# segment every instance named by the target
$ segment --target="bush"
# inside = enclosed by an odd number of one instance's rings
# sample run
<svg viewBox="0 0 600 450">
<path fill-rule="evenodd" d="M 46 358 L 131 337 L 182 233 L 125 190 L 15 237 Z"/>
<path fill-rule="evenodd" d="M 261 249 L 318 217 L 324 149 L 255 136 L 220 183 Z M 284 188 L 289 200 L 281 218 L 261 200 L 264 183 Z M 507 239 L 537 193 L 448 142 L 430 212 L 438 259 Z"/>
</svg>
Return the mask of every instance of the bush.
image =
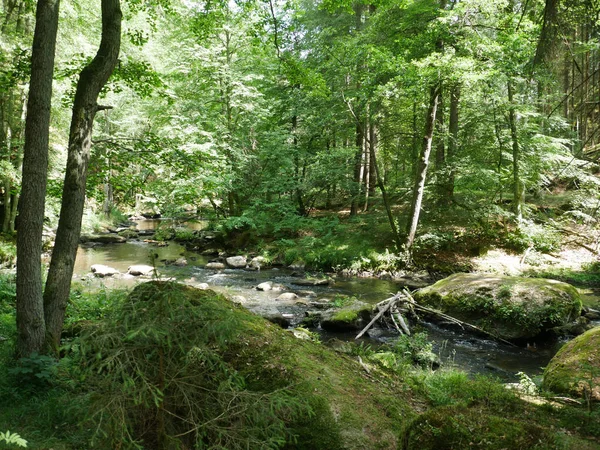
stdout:
<svg viewBox="0 0 600 450">
<path fill-rule="evenodd" d="M 272 386 L 273 391 L 249 391 L 245 378 L 223 356 L 231 341 L 235 339 L 241 328 L 240 316 L 225 310 L 226 300 L 209 291 L 201 291 L 172 283 L 151 282 L 140 285 L 126 298 L 119 303 L 110 317 L 85 333 L 78 342 L 83 373 L 94 393 L 89 420 L 96 431 L 95 444 L 103 448 L 142 445 L 147 448 L 275 448 L 294 440 L 285 424 L 297 417 L 311 415 L 311 408 L 300 398 L 293 397 L 285 387 Z"/>
</svg>

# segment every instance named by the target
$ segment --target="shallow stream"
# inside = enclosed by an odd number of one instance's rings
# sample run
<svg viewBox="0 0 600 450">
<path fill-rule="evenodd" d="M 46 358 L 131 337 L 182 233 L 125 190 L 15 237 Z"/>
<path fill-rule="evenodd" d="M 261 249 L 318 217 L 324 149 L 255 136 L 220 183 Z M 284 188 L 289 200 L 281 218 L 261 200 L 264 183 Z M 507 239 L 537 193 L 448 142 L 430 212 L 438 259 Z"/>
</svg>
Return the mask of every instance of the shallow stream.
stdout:
<svg viewBox="0 0 600 450">
<path fill-rule="evenodd" d="M 129 266 L 136 264 L 154 265 L 161 277 L 173 278 L 191 285 L 208 284 L 210 288 L 230 296 L 238 296 L 249 309 L 272 308 L 300 320 L 306 309 L 274 301 L 281 292 L 262 292 L 255 289 L 258 284 L 268 280 L 281 285 L 311 301 L 334 300 L 336 296 L 352 296 L 369 303 L 374 304 L 392 295 L 402 289 L 402 284 L 393 281 L 368 278 L 354 278 L 334 277 L 334 282 L 326 286 L 314 286 L 306 287 L 293 284 L 298 279 L 291 270 L 275 268 L 257 271 L 249 271 L 236 269 L 208 270 L 203 267 L 210 258 L 187 250 L 182 245 L 172 242 L 162 247 L 140 241 L 129 241 L 125 243 L 103 245 L 90 248 L 79 248 L 75 268 L 75 278 L 91 286 L 122 287 L 132 287 L 141 279 L 122 277 L 98 279 L 90 276 L 90 267 L 94 264 L 103 264 L 117 269 L 122 273 L 126 273 Z M 560 342 L 528 349 L 512 347 L 458 331 L 441 328 L 433 324 L 423 324 L 423 328 L 434 343 L 434 350 L 443 362 L 452 364 L 469 372 L 493 374 L 507 380 L 515 380 L 517 372 L 524 372 L 531 376 L 538 376 L 559 347 Z M 374 347 L 383 343 L 392 342 L 397 337 L 391 333 L 384 333 L 376 339 L 366 338 L 365 342 Z M 323 333 L 322 340 L 333 338 L 352 340 L 355 335 Z M 168 263 L 183 256 L 187 259 L 188 265 L 181 268 Z M 149 225 L 145 222 L 140 228 L 148 229 Z"/>
</svg>

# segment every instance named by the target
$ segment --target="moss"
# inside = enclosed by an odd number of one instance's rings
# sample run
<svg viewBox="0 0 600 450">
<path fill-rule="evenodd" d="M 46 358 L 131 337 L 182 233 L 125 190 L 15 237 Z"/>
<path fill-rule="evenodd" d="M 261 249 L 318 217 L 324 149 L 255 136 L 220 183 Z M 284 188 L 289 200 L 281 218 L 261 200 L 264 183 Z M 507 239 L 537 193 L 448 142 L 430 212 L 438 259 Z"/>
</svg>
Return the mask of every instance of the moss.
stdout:
<svg viewBox="0 0 600 450">
<path fill-rule="evenodd" d="M 591 392 L 594 399 L 600 401 L 600 327 L 596 327 L 579 336 L 566 344 L 561 348 L 547 366 L 543 378 L 543 387 L 551 391 L 580 397 L 587 395 Z"/>
<path fill-rule="evenodd" d="M 124 304 L 132 310 L 116 325 L 124 337 L 114 340 L 119 356 L 130 351 L 125 347 L 130 346 L 139 352 L 139 346 L 149 346 L 156 350 L 142 352 L 149 371 L 155 371 L 156 366 L 149 358 L 161 348 L 168 349 L 172 363 L 164 363 L 177 371 L 166 376 L 174 385 L 178 377 L 185 377 L 187 387 L 209 363 L 213 365 L 207 376 L 209 381 L 220 377 L 220 371 L 226 368 L 227 376 L 240 380 L 244 390 L 236 394 L 235 399 L 256 396 L 256 402 L 271 399 L 277 419 L 285 425 L 286 445 L 290 448 L 319 449 L 396 448 L 403 418 L 413 415 L 412 409 L 393 383 L 377 383 L 386 379 L 383 375 L 372 374 L 368 377 L 358 362 L 335 352 L 317 343 L 299 339 L 211 291 L 202 291 L 178 284 L 150 282 L 136 287 Z M 179 392 L 163 390 L 164 402 L 170 405 L 177 404 Z M 202 390 L 185 394 L 198 404 L 203 404 Z M 201 364 L 187 366 L 174 361 L 188 360 L 196 353 Z M 166 307 L 168 321 L 160 321 L 157 312 Z M 173 424 L 172 429 L 185 433 L 185 425 Z M 98 334 L 108 334 L 101 331 L 94 337 L 94 344 L 103 339 Z M 165 345 L 164 339 L 172 339 L 173 347 Z M 235 428 L 239 422 L 221 424 Z M 215 404 L 217 408 L 230 403 L 226 401 Z M 177 351 L 183 344 L 183 355 L 179 357 Z M 138 426 L 152 426 L 153 421 Z M 206 390 L 214 389 L 208 384 Z M 153 430 L 145 435 L 152 436 Z"/>
<path fill-rule="evenodd" d="M 483 274 L 455 274 L 417 292 L 415 297 L 418 301 L 439 309 L 458 318 L 475 324 L 488 331 L 508 339 L 518 339 L 531 338 L 548 329 L 568 323 L 580 315 L 582 305 L 580 296 L 576 288 L 567 284 L 553 280 L 502 276 Z"/>
<path fill-rule="evenodd" d="M 407 427 L 405 435 L 403 449 L 436 450 L 483 449 L 482 450 L 553 448 L 555 438 L 543 428 L 534 423 L 526 422 L 499 417 L 489 413 L 459 405 L 457 406 L 433 408 L 412 421 Z"/>
<path fill-rule="evenodd" d="M 328 330 L 337 331 L 352 331 L 357 330 L 364 326 L 371 317 L 371 306 L 361 302 L 356 302 L 353 304 L 337 311 L 331 312 L 321 321 L 321 327 Z"/>
</svg>

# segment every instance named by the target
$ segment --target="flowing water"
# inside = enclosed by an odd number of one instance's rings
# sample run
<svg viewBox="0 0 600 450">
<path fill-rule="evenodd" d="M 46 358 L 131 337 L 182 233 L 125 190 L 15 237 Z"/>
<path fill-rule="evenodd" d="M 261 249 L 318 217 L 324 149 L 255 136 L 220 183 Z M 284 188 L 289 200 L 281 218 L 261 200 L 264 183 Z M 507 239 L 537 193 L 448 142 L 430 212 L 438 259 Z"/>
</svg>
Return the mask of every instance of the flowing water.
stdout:
<svg viewBox="0 0 600 450">
<path fill-rule="evenodd" d="M 336 296 L 352 296 L 369 303 L 374 304 L 398 292 L 403 286 L 397 282 L 379 279 L 334 277 L 334 281 L 331 285 L 303 287 L 293 284 L 298 279 L 292 271 L 278 268 L 256 271 L 226 269 L 218 271 L 204 269 L 208 257 L 188 251 L 181 244 L 173 243 L 160 247 L 139 241 L 129 241 L 122 244 L 112 244 L 78 249 L 74 277 L 91 285 L 113 287 L 131 287 L 141 280 L 131 277 L 123 277 L 99 279 L 90 276 L 90 267 L 94 264 L 104 264 L 126 273 L 129 266 L 136 264 L 153 264 L 161 277 L 173 278 L 192 285 L 207 283 L 212 289 L 230 296 L 237 296 L 252 310 L 271 308 L 300 320 L 306 308 L 274 301 L 281 292 L 261 292 L 254 288 L 263 281 L 273 281 L 311 301 L 334 300 Z M 539 375 L 561 343 L 555 343 L 528 349 L 511 347 L 459 331 L 441 328 L 433 324 L 421 325 L 434 343 L 434 350 L 443 362 L 452 364 L 469 372 L 494 374 L 505 379 L 515 379 L 515 374 L 522 371 L 531 376 Z M 394 341 L 395 337 L 392 333 L 384 333 L 375 340 L 365 339 L 372 346 Z M 351 340 L 355 335 L 323 333 L 323 340 L 333 337 Z M 169 263 L 185 256 L 189 265 L 182 267 L 175 266 Z M 157 221 L 144 221 L 141 228 L 155 226 Z"/>
</svg>

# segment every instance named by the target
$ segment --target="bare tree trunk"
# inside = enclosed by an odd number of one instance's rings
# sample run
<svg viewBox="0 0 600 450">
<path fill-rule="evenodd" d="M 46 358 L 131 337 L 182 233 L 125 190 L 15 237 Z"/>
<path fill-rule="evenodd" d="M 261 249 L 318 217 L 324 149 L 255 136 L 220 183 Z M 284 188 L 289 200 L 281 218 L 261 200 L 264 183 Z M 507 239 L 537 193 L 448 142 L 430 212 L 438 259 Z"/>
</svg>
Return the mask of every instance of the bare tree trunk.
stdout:
<svg viewBox="0 0 600 450">
<path fill-rule="evenodd" d="M 514 90 L 512 80 L 509 79 L 508 84 L 509 116 L 508 115 L 512 144 L 513 170 L 513 206 L 516 216 L 517 222 L 521 222 L 523 217 L 523 210 L 525 189 L 520 173 L 520 162 L 521 156 L 516 119 L 514 100 Z"/>
<path fill-rule="evenodd" d="M 26 119 L 22 182 L 22 203 L 19 216 L 19 230 L 17 238 L 17 348 L 17 355 L 26 356 L 43 349 L 46 331 L 44 318 L 41 267 L 42 238 L 47 180 L 49 131 L 54 61 L 58 22 L 59 0 L 38 0 L 36 12 L 36 21 L 32 49 L 30 85 Z"/>
<path fill-rule="evenodd" d="M 97 103 L 98 95 L 112 73 L 117 63 L 121 37 L 121 13 L 119 0 L 102 0 L 102 37 L 99 49 L 94 59 L 81 72 L 75 97 L 69 138 L 68 155 L 61 209 L 57 234 L 44 295 L 44 309 L 48 337 L 47 342 L 50 348 L 57 349 L 60 339 L 79 239 L 84 206 L 87 171 L 94 119 L 97 112 L 102 109 Z"/>
<path fill-rule="evenodd" d="M 358 213 L 358 206 L 361 190 L 361 171 L 363 150 L 364 132 L 362 125 L 358 122 L 356 125 L 356 150 L 354 162 L 354 166 L 353 179 L 354 183 L 353 187 L 351 207 L 350 215 L 353 216 Z"/>
<path fill-rule="evenodd" d="M 412 259 L 412 248 L 416 234 L 424 192 L 426 179 L 430 156 L 435 125 L 435 120 L 440 94 L 440 88 L 438 84 L 430 89 L 430 99 L 425 123 L 424 134 L 420 157 L 418 163 L 418 168 L 413 189 L 413 199 L 411 205 L 407 230 L 407 237 L 405 245 L 409 260 Z"/>
</svg>

